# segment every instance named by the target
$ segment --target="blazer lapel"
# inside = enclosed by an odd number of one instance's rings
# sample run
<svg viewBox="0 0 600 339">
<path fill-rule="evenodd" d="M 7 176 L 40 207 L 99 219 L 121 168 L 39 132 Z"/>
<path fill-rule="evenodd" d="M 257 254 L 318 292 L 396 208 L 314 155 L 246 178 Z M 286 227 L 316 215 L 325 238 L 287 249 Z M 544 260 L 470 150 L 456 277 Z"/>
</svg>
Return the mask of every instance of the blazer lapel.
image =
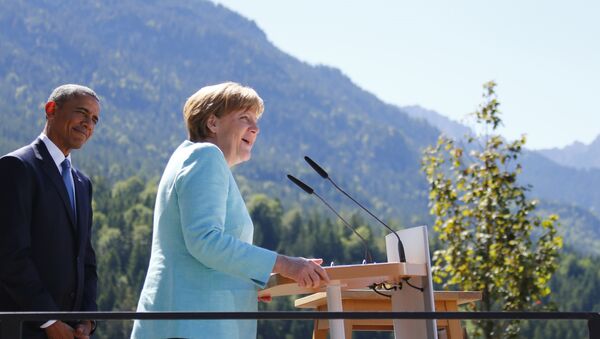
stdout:
<svg viewBox="0 0 600 339">
<path fill-rule="evenodd" d="M 66 188 L 61 176 L 54 162 L 42 140 L 38 138 L 32 145 L 35 152 L 36 157 L 41 161 L 43 170 L 50 179 L 58 192 L 69 217 L 72 227 L 76 230 L 76 226 L 74 212 L 71 206 Z"/>
</svg>

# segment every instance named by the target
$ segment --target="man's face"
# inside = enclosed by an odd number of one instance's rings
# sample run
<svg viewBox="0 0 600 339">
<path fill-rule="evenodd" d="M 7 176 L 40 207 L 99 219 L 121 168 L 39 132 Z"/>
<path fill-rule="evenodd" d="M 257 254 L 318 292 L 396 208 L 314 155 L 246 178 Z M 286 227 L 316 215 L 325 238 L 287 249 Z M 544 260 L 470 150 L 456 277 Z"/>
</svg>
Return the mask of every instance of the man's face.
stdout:
<svg viewBox="0 0 600 339">
<path fill-rule="evenodd" d="M 59 105 L 54 102 L 48 102 L 46 105 L 46 115 L 47 119 L 46 134 L 66 156 L 74 149 L 78 149 L 82 147 L 92 135 L 95 127 L 99 119 L 100 107 L 98 102 L 94 97 L 86 95 L 81 95 L 71 98 Z"/>
</svg>

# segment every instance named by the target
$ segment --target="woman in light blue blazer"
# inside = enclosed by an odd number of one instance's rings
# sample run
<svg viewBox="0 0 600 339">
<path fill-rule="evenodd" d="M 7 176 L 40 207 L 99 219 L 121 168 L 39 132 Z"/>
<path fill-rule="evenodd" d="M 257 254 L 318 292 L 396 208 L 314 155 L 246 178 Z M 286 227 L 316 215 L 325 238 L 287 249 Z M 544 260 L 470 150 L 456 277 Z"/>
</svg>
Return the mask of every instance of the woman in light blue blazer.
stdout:
<svg viewBox="0 0 600 339">
<path fill-rule="evenodd" d="M 138 305 L 137 312 L 152 311 L 257 311 L 257 289 L 265 286 L 271 273 L 279 273 L 296 281 L 302 286 L 316 286 L 329 280 L 319 261 L 280 255 L 272 251 L 252 245 L 253 224 L 230 169 L 235 165 L 250 159 L 251 151 L 259 132 L 257 121 L 264 110 L 263 101 L 253 89 L 230 82 L 202 88 L 187 100 L 183 112 L 189 138 L 176 149 L 169 160 L 160 181 L 155 205 L 152 250 L 148 271 Z M 256 338 L 256 320 L 179 320 L 139 321 L 135 320 L 131 337 L 137 339 L 170 338 Z"/>
</svg>

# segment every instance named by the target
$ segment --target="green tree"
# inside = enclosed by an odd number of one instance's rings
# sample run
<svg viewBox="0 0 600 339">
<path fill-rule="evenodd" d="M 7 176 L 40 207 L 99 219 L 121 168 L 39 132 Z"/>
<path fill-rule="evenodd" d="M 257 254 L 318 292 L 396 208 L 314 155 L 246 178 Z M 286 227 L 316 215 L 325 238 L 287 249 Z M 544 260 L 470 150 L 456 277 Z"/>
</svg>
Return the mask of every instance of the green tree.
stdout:
<svg viewBox="0 0 600 339">
<path fill-rule="evenodd" d="M 526 141 L 524 136 L 513 142 L 505 142 L 498 134 L 493 134 L 501 123 L 494 81 L 484 84 L 484 101 L 474 114 L 478 125 L 482 127 L 481 133 L 468 138 L 464 147 L 444 136 L 440 137 L 436 145 L 426 149 L 423 158 L 423 168 L 430 186 L 430 212 L 435 218 L 434 229 L 443 248 L 434 252 L 434 281 L 448 288 L 456 286 L 461 289 L 482 291 L 483 298 L 478 308 L 483 311 L 502 310 L 527 310 L 546 307 L 541 300 L 550 294 L 549 280 L 557 267 L 556 259 L 563 242 L 556 232 L 557 215 L 551 215 L 545 219 L 534 215 L 537 201 L 527 199 L 526 193 L 530 187 L 518 183 L 517 177 L 521 170 L 518 158 Z M 519 322 L 480 321 L 476 323 L 476 335 L 488 338 L 515 337 L 519 330 Z"/>
<path fill-rule="evenodd" d="M 560 258 L 559 267 L 553 276 L 551 281 L 552 299 L 557 305 L 558 311 L 569 312 L 600 312 L 600 292 L 598 288 L 600 284 L 600 256 L 582 258 L 566 245 Z M 587 321 L 526 321 L 521 331 L 522 337 L 536 339 L 588 338 L 588 332 Z"/>
<path fill-rule="evenodd" d="M 278 250 L 279 239 L 278 237 L 280 232 L 276 229 L 281 224 L 281 220 L 283 213 L 281 205 L 279 201 L 270 198 L 263 194 L 252 195 L 248 204 L 248 208 L 254 225 L 254 243 L 259 246 L 276 251 Z"/>
<path fill-rule="evenodd" d="M 125 180 L 117 182 L 111 187 L 102 177 L 94 177 L 95 190 L 93 204 L 94 216 L 93 245 L 96 251 L 98 276 L 99 276 L 98 303 L 100 310 L 130 311 L 135 310 L 148 265 L 151 245 L 152 222 L 154 201 L 156 194 L 156 179 L 146 182 L 139 177 L 134 176 Z M 98 339 L 111 338 L 124 338 L 129 337 L 132 321 L 123 321 L 113 320 L 100 324 L 95 335 Z"/>
</svg>

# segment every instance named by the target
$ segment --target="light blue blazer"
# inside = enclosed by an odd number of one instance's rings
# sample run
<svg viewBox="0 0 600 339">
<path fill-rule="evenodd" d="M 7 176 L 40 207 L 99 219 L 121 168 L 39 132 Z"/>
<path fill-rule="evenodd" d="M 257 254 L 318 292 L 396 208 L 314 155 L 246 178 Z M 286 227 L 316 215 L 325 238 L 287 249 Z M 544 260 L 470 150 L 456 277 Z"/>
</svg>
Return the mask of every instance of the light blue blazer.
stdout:
<svg viewBox="0 0 600 339">
<path fill-rule="evenodd" d="M 152 251 L 148 270 L 137 308 L 137 312 L 154 311 L 257 311 L 257 289 L 266 285 L 277 256 L 275 252 L 252 245 L 253 225 L 245 204 L 221 150 L 211 143 L 195 143 L 185 140 L 171 156 L 159 184 L 154 216 Z M 187 320 L 139 321 L 135 320 L 131 338 L 140 339 L 167 338 L 256 338 L 256 320 Z"/>
</svg>

